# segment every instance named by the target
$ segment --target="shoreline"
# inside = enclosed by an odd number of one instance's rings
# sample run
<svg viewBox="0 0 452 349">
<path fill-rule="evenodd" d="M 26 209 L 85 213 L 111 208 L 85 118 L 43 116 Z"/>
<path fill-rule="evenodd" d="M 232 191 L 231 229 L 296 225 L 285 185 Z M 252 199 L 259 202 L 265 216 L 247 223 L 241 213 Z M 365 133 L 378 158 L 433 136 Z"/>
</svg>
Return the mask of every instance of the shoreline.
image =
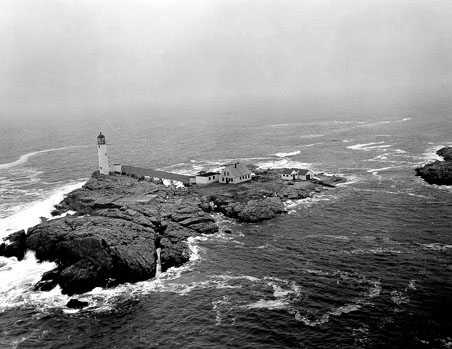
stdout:
<svg viewBox="0 0 452 349">
<path fill-rule="evenodd" d="M 215 184 L 187 187 L 166 186 L 149 179 L 142 180 L 114 174 L 107 176 L 96 173 L 80 188 L 69 192 L 51 214 L 57 216 L 72 211 L 76 213 L 43 221 L 25 231 L 21 230 L 10 234 L 0 246 L 0 255 L 22 259 L 26 250 L 34 250 L 38 260 L 56 262 L 58 267 L 44 274 L 35 286 L 35 290 L 48 291 L 59 285 L 63 293 L 71 296 L 87 292 L 96 287 L 112 287 L 122 283 L 142 281 L 155 277 L 157 268 L 157 250 L 161 251 L 161 271 L 180 266 L 191 260 L 187 238 L 218 232 L 218 228 L 211 214 L 218 212 L 243 223 L 258 222 L 273 218 L 287 211 L 284 202 L 295 199 L 303 199 L 324 191 L 338 183 L 343 183 L 346 179 L 336 176 L 323 176 L 323 184 L 301 181 L 289 184 L 278 179 L 278 170 L 254 170 L 260 175 L 261 181 L 251 181 L 233 185 Z"/>
<path fill-rule="evenodd" d="M 416 175 L 424 179 L 427 183 L 431 184 L 442 185 L 452 185 L 452 147 L 443 147 L 436 151 L 437 155 L 443 158 L 443 160 L 437 160 L 431 163 L 420 166 L 415 169 Z"/>
</svg>

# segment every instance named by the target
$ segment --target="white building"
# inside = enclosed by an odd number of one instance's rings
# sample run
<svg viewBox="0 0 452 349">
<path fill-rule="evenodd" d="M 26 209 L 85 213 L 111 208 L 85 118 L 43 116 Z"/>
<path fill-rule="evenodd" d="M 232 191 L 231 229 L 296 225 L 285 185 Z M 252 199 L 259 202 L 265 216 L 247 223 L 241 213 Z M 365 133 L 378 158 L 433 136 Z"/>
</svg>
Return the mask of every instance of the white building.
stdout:
<svg viewBox="0 0 452 349">
<path fill-rule="evenodd" d="M 249 169 L 244 165 L 237 162 L 229 165 L 226 165 L 220 174 L 219 182 L 224 184 L 233 183 L 235 184 L 251 180 L 251 173 Z"/>
<path fill-rule="evenodd" d="M 290 169 L 284 169 L 281 174 L 281 179 L 284 180 L 299 180 L 297 179 L 304 180 L 309 180 L 313 178 L 314 174 L 311 170 L 303 169 L 299 169 L 294 168 Z"/>
<path fill-rule="evenodd" d="M 108 157 L 107 146 L 106 144 L 105 137 L 100 131 L 100 133 L 97 138 L 97 146 L 99 165 L 99 171 L 101 174 L 108 175 L 110 170 L 109 166 Z"/>
<path fill-rule="evenodd" d="M 198 184 L 207 184 L 217 182 L 219 182 L 220 173 L 216 172 L 200 172 L 196 175 L 195 179 L 195 183 Z"/>
<path fill-rule="evenodd" d="M 122 165 L 120 164 L 114 164 L 110 167 L 110 171 L 113 172 L 121 174 L 122 172 Z"/>
</svg>

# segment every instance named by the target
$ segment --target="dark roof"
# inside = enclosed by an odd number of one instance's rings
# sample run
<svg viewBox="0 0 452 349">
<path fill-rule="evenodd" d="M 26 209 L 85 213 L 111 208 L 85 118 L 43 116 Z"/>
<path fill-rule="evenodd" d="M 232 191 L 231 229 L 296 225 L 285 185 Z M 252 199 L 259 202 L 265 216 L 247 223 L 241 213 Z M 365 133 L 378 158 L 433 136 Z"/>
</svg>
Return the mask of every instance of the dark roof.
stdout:
<svg viewBox="0 0 452 349">
<path fill-rule="evenodd" d="M 300 169 L 299 171 L 299 175 L 305 175 L 311 170 L 305 169 Z"/>
<path fill-rule="evenodd" d="M 233 163 L 235 164 L 230 164 L 225 166 L 224 170 L 230 172 L 230 177 L 234 177 L 232 178 L 243 176 L 250 174 L 251 174 L 250 170 L 243 164 L 239 163 Z"/>
<path fill-rule="evenodd" d="M 100 131 L 100 133 L 97 138 L 105 138 L 105 137 Z"/>
<path fill-rule="evenodd" d="M 215 172 L 207 172 L 205 173 L 199 173 L 195 176 L 206 177 L 207 177 L 215 175 L 219 175 L 221 173 Z"/>
<path fill-rule="evenodd" d="M 292 173 L 293 169 L 283 169 L 282 174 L 289 175 Z"/>
</svg>

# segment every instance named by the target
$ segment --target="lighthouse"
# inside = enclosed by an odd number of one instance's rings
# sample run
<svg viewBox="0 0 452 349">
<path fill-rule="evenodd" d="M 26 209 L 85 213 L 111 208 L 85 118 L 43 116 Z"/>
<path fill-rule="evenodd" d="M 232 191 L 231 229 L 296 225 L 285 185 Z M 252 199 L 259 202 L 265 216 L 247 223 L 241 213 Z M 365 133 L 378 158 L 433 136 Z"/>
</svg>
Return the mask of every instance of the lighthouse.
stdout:
<svg viewBox="0 0 452 349">
<path fill-rule="evenodd" d="M 97 138 L 97 146 L 99 165 L 99 170 L 100 174 L 108 175 L 109 173 L 109 166 L 107 148 L 105 137 L 100 131 L 100 133 Z"/>
</svg>

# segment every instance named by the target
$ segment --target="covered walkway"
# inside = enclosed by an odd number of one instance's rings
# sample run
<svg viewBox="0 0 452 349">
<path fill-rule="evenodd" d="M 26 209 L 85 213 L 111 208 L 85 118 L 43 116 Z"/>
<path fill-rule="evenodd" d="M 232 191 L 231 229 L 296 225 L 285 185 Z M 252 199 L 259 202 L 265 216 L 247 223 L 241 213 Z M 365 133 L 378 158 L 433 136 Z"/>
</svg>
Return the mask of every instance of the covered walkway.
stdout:
<svg viewBox="0 0 452 349">
<path fill-rule="evenodd" d="M 164 179 L 176 181 L 179 181 L 185 184 L 190 184 L 190 176 L 177 174 L 168 172 L 151 169 L 147 169 L 139 167 L 132 166 L 126 165 L 121 165 L 121 174 L 123 175 L 146 176 L 159 178 L 163 180 Z"/>
</svg>

